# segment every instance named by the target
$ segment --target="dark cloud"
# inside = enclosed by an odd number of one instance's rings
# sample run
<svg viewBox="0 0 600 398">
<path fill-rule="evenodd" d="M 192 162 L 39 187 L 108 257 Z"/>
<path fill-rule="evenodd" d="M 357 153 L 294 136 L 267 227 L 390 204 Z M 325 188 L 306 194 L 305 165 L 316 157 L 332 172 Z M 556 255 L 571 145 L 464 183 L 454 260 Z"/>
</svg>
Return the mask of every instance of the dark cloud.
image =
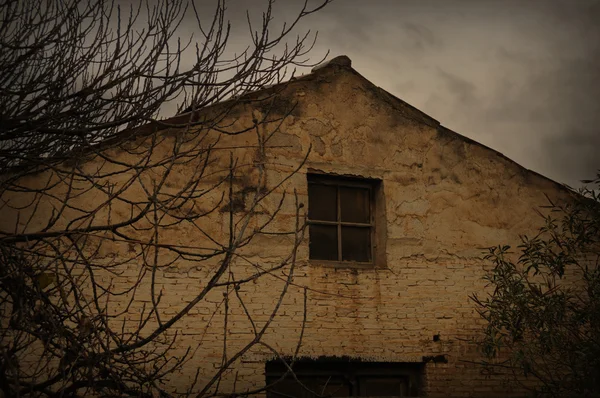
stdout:
<svg viewBox="0 0 600 398">
<path fill-rule="evenodd" d="M 549 137 L 543 140 L 542 144 L 547 154 L 545 158 L 549 168 L 552 167 L 558 175 L 563 175 L 565 180 L 575 186 L 576 182 L 582 179 L 589 179 L 593 177 L 600 168 L 600 158 L 598 152 L 598 148 L 600 148 L 600 135 L 596 126 L 591 126 L 587 129 L 583 128 L 579 130 L 574 129 L 566 130 L 563 134 Z"/>
<path fill-rule="evenodd" d="M 477 104 L 478 100 L 475 93 L 477 89 L 475 85 L 467 80 L 456 75 L 445 71 L 439 68 L 438 69 L 438 73 L 452 96 L 456 99 L 457 103 L 467 106 L 472 106 Z"/>
<path fill-rule="evenodd" d="M 304 26 L 318 29 L 320 38 L 319 42 L 320 46 L 325 46 L 330 48 L 334 52 L 333 56 L 338 55 L 342 51 L 360 48 L 368 48 L 377 43 L 377 36 L 372 31 L 378 20 L 369 13 L 359 7 L 355 7 L 353 2 L 334 2 L 313 16 L 310 21 L 304 21 Z"/>
<path fill-rule="evenodd" d="M 551 51 L 545 57 L 533 56 L 529 53 L 502 47 L 496 51 L 497 62 L 515 74 L 509 79 L 505 76 L 505 84 L 496 89 L 496 97 L 483 112 L 491 123 L 502 123 L 502 118 L 520 122 L 528 141 L 535 142 L 536 150 L 539 155 L 532 167 L 554 179 L 577 186 L 580 179 L 587 178 L 600 168 L 600 127 L 600 100 L 599 96 L 600 78 L 600 28 L 593 22 L 588 13 L 600 11 L 598 3 L 584 4 L 580 9 L 559 7 L 549 10 L 549 18 L 557 23 L 547 32 L 548 38 L 547 44 Z M 520 80 L 518 90 L 514 82 Z M 564 19 L 558 18 L 562 10 Z"/>
<path fill-rule="evenodd" d="M 416 24 L 408 22 L 402 24 L 403 29 L 405 30 L 406 34 L 411 40 L 416 50 L 423 50 L 430 47 L 438 47 L 442 45 L 441 39 L 434 34 L 432 30 L 423 25 Z"/>
<path fill-rule="evenodd" d="M 600 61 L 596 60 L 576 60 L 564 63 L 551 89 L 555 100 L 553 109 L 556 113 L 551 116 L 554 125 L 553 134 L 544 136 L 541 141 L 541 146 L 546 154 L 545 163 L 549 169 L 556 167 L 556 174 L 566 180 L 571 181 L 587 178 L 600 168 L 600 99 L 598 87 L 600 87 Z"/>
</svg>

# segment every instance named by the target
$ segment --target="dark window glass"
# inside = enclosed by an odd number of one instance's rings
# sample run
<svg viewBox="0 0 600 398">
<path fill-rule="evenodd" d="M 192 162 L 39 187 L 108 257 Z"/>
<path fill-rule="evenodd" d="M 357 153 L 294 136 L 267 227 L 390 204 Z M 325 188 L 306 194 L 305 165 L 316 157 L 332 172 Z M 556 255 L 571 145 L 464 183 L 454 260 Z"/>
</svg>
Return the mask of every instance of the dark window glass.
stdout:
<svg viewBox="0 0 600 398">
<path fill-rule="evenodd" d="M 394 377 L 378 377 L 368 376 L 359 378 L 360 388 L 360 396 L 383 397 L 404 397 L 408 395 L 408 390 L 407 385 L 408 381 L 404 378 Z"/>
<path fill-rule="evenodd" d="M 346 381 L 339 377 L 330 377 L 326 378 L 319 378 L 315 386 L 314 391 L 317 395 L 311 395 L 317 397 L 321 396 L 326 397 L 348 397 L 352 395 L 352 392 L 350 386 Z"/>
<path fill-rule="evenodd" d="M 370 223 L 370 217 L 369 190 L 360 188 L 348 187 L 340 187 L 340 196 L 341 218 L 341 222 L 366 223 Z"/>
<path fill-rule="evenodd" d="M 309 192 L 309 201 L 308 216 L 310 220 L 329 221 L 337 221 L 337 187 L 335 186 L 315 184 L 309 184 L 308 188 Z"/>
<path fill-rule="evenodd" d="M 338 237 L 337 226 L 313 224 L 309 226 L 309 235 L 310 239 L 309 246 L 309 255 L 311 259 L 327 260 L 338 261 Z"/>
<path fill-rule="evenodd" d="M 371 241 L 370 237 L 371 233 L 370 228 L 366 227 L 356 227 L 342 226 L 342 231 L 341 235 L 342 243 L 342 260 L 346 261 L 369 262 L 371 258 Z"/>
</svg>

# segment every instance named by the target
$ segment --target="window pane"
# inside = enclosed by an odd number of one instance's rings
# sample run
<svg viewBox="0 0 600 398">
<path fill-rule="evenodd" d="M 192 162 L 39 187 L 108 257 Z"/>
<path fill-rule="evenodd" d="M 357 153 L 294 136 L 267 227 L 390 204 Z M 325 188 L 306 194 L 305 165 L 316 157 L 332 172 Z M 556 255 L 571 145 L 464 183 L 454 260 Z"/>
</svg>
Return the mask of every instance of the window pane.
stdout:
<svg viewBox="0 0 600 398">
<path fill-rule="evenodd" d="M 368 189 L 346 187 L 340 187 L 341 220 L 345 222 L 370 223 L 369 193 Z"/>
<path fill-rule="evenodd" d="M 397 377 L 382 377 L 372 376 L 370 377 L 361 377 L 359 380 L 361 393 L 359 394 L 362 396 L 385 397 L 402 397 L 407 395 L 407 381 L 405 378 Z"/>
<path fill-rule="evenodd" d="M 309 219 L 313 220 L 330 221 L 337 221 L 337 187 L 335 186 L 313 184 L 309 184 L 308 187 L 309 200 L 308 215 Z"/>
<path fill-rule="evenodd" d="M 314 388 L 315 397 L 347 397 L 351 396 L 351 389 L 349 383 L 340 377 L 330 377 L 326 378 L 319 378 L 315 390 Z"/>
<path fill-rule="evenodd" d="M 309 225 L 309 250 L 310 254 L 309 255 L 311 259 L 328 260 L 338 260 L 338 255 L 337 251 L 338 243 L 337 226 L 315 225 Z"/>
<path fill-rule="evenodd" d="M 367 227 L 354 227 L 342 226 L 342 260 L 347 261 L 369 262 L 371 259 L 371 229 Z"/>
</svg>

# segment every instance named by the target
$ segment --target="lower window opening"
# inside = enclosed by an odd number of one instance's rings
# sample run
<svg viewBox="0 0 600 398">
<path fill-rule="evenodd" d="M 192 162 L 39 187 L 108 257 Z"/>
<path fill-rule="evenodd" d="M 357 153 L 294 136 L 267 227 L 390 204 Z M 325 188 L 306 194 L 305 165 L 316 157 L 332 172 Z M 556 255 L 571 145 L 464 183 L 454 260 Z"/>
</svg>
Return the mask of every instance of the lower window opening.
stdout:
<svg viewBox="0 0 600 398">
<path fill-rule="evenodd" d="M 424 363 L 374 362 L 365 362 L 335 358 L 336 359 L 298 359 L 294 362 L 286 359 L 285 363 L 281 360 L 274 360 L 266 363 L 267 398 L 291 397 L 298 398 L 337 397 L 418 397 L 424 368 Z M 288 364 L 292 367 L 293 373 L 289 371 Z"/>
</svg>

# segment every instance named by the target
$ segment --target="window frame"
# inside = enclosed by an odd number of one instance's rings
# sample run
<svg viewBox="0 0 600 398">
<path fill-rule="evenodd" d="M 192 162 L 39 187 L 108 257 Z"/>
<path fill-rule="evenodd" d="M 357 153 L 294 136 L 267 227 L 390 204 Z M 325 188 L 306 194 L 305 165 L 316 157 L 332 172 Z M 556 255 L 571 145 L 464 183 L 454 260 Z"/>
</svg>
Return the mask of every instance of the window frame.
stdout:
<svg viewBox="0 0 600 398">
<path fill-rule="evenodd" d="M 377 230 L 377 221 L 376 192 L 379 188 L 380 180 L 339 175 L 327 174 L 307 173 L 307 187 L 312 184 L 317 185 L 336 186 L 336 221 L 314 220 L 307 217 L 307 223 L 309 227 L 309 261 L 313 263 L 338 266 L 347 266 L 363 268 L 373 268 L 376 264 L 377 240 L 376 228 Z M 369 223 L 346 222 L 341 220 L 341 201 L 340 188 L 343 187 L 368 189 Z M 343 260 L 342 235 L 342 226 L 366 228 L 370 229 L 370 243 L 369 247 L 370 251 L 370 260 L 366 262 L 347 260 Z M 310 258 L 310 225 L 324 225 L 337 227 L 337 260 L 326 260 Z"/>
</svg>

